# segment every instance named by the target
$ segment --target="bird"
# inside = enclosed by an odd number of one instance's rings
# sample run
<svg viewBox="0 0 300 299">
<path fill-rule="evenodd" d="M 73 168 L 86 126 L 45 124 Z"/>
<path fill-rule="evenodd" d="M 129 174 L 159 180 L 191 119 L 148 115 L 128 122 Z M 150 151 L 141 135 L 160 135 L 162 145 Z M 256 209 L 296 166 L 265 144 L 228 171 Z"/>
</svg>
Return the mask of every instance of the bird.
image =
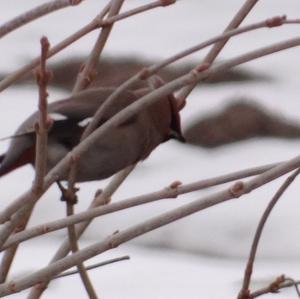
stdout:
<svg viewBox="0 0 300 299">
<path fill-rule="evenodd" d="M 88 150 L 83 153 L 78 162 L 76 182 L 84 182 L 104 179 L 109 177 L 128 166 L 134 164 L 147 158 L 158 145 L 172 138 L 184 141 L 182 134 L 179 110 L 175 96 L 171 94 L 160 99 L 135 115 L 127 119 L 116 127 L 106 131 Z M 52 121 L 52 125 L 48 132 L 47 157 L 47 173 L 52 168 L 74 148 L 80 141 L 83 132 L 97 110 L 114 91 L 115 87 L 100 87 L 84 90 L 69 97 L 52 103 L 48 105 L 48 114 Z M 34 166 L 35 158 L 36 135 L 34 127 L 38 119 L 38 112 L 35 112 L 25 120 L 11 137 L 11 141 L 7 151 L 0 156 L 0 177 L 1 177 L 26 164 Z M 117 113 L 146 94 L 154 90 L 149 87 L 136 90 L 126 90 L 120 93 L 114 105 L 109 105 L 97 124 L 98 128 Z M 65 181 L 68 177 L 68 172 L 62 174 L 58 179 Z"/>
</svg>

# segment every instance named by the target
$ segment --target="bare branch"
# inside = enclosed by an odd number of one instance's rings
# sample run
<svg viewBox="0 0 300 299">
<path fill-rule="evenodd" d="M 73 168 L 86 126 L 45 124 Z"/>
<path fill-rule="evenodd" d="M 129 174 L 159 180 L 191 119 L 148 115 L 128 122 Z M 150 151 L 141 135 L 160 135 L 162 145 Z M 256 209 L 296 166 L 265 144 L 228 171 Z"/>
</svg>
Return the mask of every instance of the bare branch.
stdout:
<svg viewBox="0 0 300 299">
<path fill-rule="evenodd" d="M 110 24 L 102 29 L 96 42 L 88 58 L 87 62 L 82 70 L 78 75 L 75 85 L 73 89 L 73 93 L 79 92 L 84 89 L 89 85 L 92 80 L 92 74 L 95 73 L 95 69 L 102 51 L 103 51 L 104 47 L 112 29 L 114 23 Z M 70 168 L 68 180 L 68 189 L 66 193 L 71 196 L 65 197 L 67 209 L 67 216 L 71 216 L 74 215 L 74 205 L 76 202 L 76 200 L 74 201 L 76 190 L 75 185 L 77 173 L 77 168 L 80 157 L 76 158 L 78 159 L 73 159 Z M 88 294 L 91 299 L 97 299 L 97 295 L 83 263 L 78 263 L 77 268 L 81 278 L 83 284 Z M 71 249 L 73 254 L 77 252 L 79 249 L 76 232 L 74 223 L 68 226 L 69 241 Z M 119 13 L 124 0 L 112 0 L 110 3 L 110 8 L 108 13 L 108 17 L 112 17 Z"/>
<path fill-rule="evenodd" d="M 198 72 L 195 70 L 172 81 L 144 96 L 140 100 L 133 103 L 115 115 L 98 128 L 81 143 L 75 147 L 47 174 L 44 184 L 44 191 L 48 189 L 51 184 L 59 178 L 61 173 L 67 172 L 68 165 L 72 156 L 81 156 L 89 147 L 93 145 L 96 140 L 102 136 L 107 130 L 119 125 L 121 123 L 160 99 L 186 85 L 206 79 L 206 78 L 219 72 L 222 72 L 233 67 L 255 59 L 300 45 L 300 38 L 293 38 L 270 46 L 258 49 L 228 60 L 228 61 L 212 67 L 204 71 Z M 14 213 L 24 205 L 24 204 L 33 202 L 37 199 L 28 191 L 22 195 L 0 213 L 0 223 L 7 221 L 11 216 Z"/>
<path fill-rule="evenodd" d="M 86 270 L 90 270 L 94 269 L 108 265 L 122 261 L 125 261 L 130 259 L 130 257 L 128 256 L 125 256 L 121 257 L 112 259 L 89 266 L 86 267 Z M 77 270 L 72 270 L 74 271 L 69 271 L 56 276 L 56 277 L 53 278 L 53 280 L 56 279 L 61 278 L 75 274 L 79 273 L 78 272 Z"/>
<path fill-rule="evenodd" d="M 35 164 L 36 166 L 35 179 L 32 188 L 32 192 L 39 196 L 43 188 L 43 183 L 46 170 L 47 148 L 47 141 L 49 125 L 47 114 L 47 84 L 50 78 L 50 76 L 46 69 L 46 61 L 49 48 L 49 43 L 46 37 L 43 37 L 40 42 L 41 44 L 41 63 L 40 69 L 37 74 L 37 80 L 39 87 L 39 120 L 36 124 L 36 158 Z M 1 275 L 0 280 L 3 283 L 6 279 L 11 266 L 19 246 L 17 244 L 5 252 L 1 262 L 0 271 Z M 20 223 L 15 230 L 14 225 L 8 226 L 6 231 L 3 231 L 1 243 L 7 236 L 11 232 L 17 233 L 25 229 L 29 221 L 34 208 L 34 203 L 28 206 L 29 207 L 23 210 L 26 212 L 20 220 Z"/>
<path fill-rule="evenodd" d="M 1 261 L 0 270 L 0 283 L 4 283 L 6 280 L 12 264 L 13 262 L 18 249 L 18 244 L 15 244 L 15 245 L 4 251 Z M 29 221 L 31 217 L 34 207 L 34 205 L 33 205 L 27 210 L 27 214 L 22 219 L 22 221 L 18 226 L 13 232 L 14 233 L 12 236 L 22 231 L 26 228 Z"/>
<path fill-rule="evenodd" d="M 96 299 L 98 298 L 95 290 L 83 262 L 78 262 L 76 265 L 82 282 L 88 295 L 90 299 Z M 71 250 L 73 254 L 79 251 L 79 246 L 78 246 L 76 233 L 74 225 L 70 225 L 69 227 L 68 225 L 68 231 L 69 239 Z M 67 199 L 66 200 L 67 212 L 67 216 L 71 216 L 74 215 L 74 203 Z"/>
<path fill-rule="evenodd" d="M 260 296 L 272 293 L 277 293 L 282 289 L 286 288 L 295 287 L 296 292 L 299 298 L 300 296 L 299 287 L 300 281 L 296 281 L 293 279 L 289 278 L 284 275 L 281 275 L 278 277 L 266 287 L 260 289 L 250 293 L 248 298 L 250 299 L 259 297 Z"/>
<path fill-rule="evenodd" d="M 244 276 L 243 284 L 238 296 L 238 299 L 248 299 L 249 297 L 250 291 L 249 287 L 253 270 L 253 266 L 255 259 L 259 241 L 261 238 L 262 232 L 266 222 L 272 210 L 283 194 L 293 182 L 300 172 L 300 169 L 297 169 L 292 175 L 287 178 L 271 200 L 264 212 L 260 220 L 257 228 L 255 234 L 252 244 L 247 264 L 245 271 Z"/>
<path fill-rule="evenodd" d="M 102 29 L 96 42 L 92 50 L 82 71 L 78 74 L 76 82 L 73 89 L 73 93 L 79 92 L 87 87 L 93 79 L 93 75 L 96 71 L 95 70 L 101 54 L 107 41 L 111 31 L 114 23 L 111 24 Z M 80 157 L 81 156 L 77 156 L 72 158 L 72 162 L 70 165 L 68 180 L 68 193 L 71 194 L 73 193 L 75 196 L 75 185 L 77 174 L 77 168 Z M 119 13 L 124 0 L 112 0 L 110 4 L 110 8 L 108 13 L 108 17 L 112 17 Z M 81 137 L 81 142 L 85 137 L 84 131 Z"/>
<path fill-rule="evenodd" d="M 287 162 L 281 164 L 246 182 L 237 182 L 229 188 L 215 193 L 182 206 L 133 226 L 120 232 L 114 234 L 103 241 L 87 247 L 76 253 L 70 256 L 65 257 L 34 273 L 23 278 L 0 285 L 0 296 L 4 296 L 15 293 L 41 282 L 51 279 L 63 271 L 73 266 L 105 251 L 109 250 L 137 237 L 153 230 L 171 223 L 204 209 L 231 199 L 237 198 L 252 191 L 292 170 L 300 167 L 300 158 L 299 156 Z"/>
<path fill-rule="evenodd" d="M 227 31 L 220 35 L 218 35 L 188 49 L 178 53 L 163 61 L 143 69 L 120 85 L 108 98 L 95 114 L 92 121 L 86 129 L 83 135 L 86 136 L 90 134 L 97 126 L 101 117 L 103 112 L 111 105 L 113 105 L 114 102 L 123 91 L 129 89 L 137 82 L 141 80 L 145 80 L 163 68 L 185 57 L 203 49 L 215 43 L 217 43 L 234 36 L 239 35 L 244 33 L 262 28 L 271 28 L 283 25 L 284 24 L 300 24 L 300 19 L 287 20 L 285 16 L 276 16 L 260 22 L 255 23 L 239 28 Z M 182 102 L 185 102 L 185 98 L 180 95 L 178 97 L 178 104 L 180 107 Z M 205 65 L 202 65 L 202 70 L 204 70 L 203 66 L 207 68 L 209 67 L 209 64 Z"/>
<path fill-rule="evenodd" d="M 225 32 L 238 27 L 250 12 L 256 4 L 257 4 L 258 0 L 246 0 L 243 5 L 233 18 L 225 30 Z M 226 44 L 229 39 L 230 38 L 228 38 L 221 41 L 220 41 L 214 45 L 205 58 L 199 65 L 204 65 L 208 64 L 208 65 L 212 64 Z M 178 96 L 179 102 L 184 103 L 189 94 L 190 94 L 197 84 L 193 83 L 191 85 L 184 87 Z M 180 104 L 183 105 L 185 104 Z"/>
<path fill-rule="evenodd" d="M 80 4 L 83 0 L 53 0 L 55 1 L 50 1 L 41 5 L 38 6 L 22 14 L 7 22 L 0 26 L 0 39 L 9 33 L 15 30 L 28 23 L 46 15 L 63 8 Z"/>
<path fill-rule="evenodd" d="M 78 75 L 76 82 L 73 89 L 73 93 L 79 92 L 87 87 L 92 82 L 94 74 L 96 73 L 96 67 L 102 52 L 110 34 L 114 24 L 113 22 L 102 29 L 96 42 L 83 68 Z M 112 1 L 110 7 L 108 14 L 108 18 L 113 17 L 118 14 L 124 1 L 125 0 L 118 0 L 116 1 Z"/>
<path fill-rule="evenodd" d="M 278 165 L 280 163 L 243 170 L 225 175 L 188 184 L 183 185 L 179 185 L 175 187 L 170 186 L 167 188 L 132 198 L 126 199 L 116 203 L 112 203 L 106 206 L 95 207 L 84 212 L 78 213 L 76 215 L 46 223 L 31 228 L 10 237 L 4 245 L 3 250 L 11 246 L 38 236 L 64 228 L 69 225 L 74 224 L 107 214 L 130 208 L 144 204 L 150 203 L 158 200 L 170 198 L 175 198 L 179 195 L 200 190 L 201 190 L 240 179 L 260 174 Z M 104 193 L 100 193 L 101 196 Z"/>
<path fill-rule="evenodd" d="M 138 7 L 128 11 L 121 14 L 116 15 L 109 18 L 103 21 L 102 25 L 104 26 L 106 25 L 110 25 L 115 22 L 119 20 L 127 18 L 135 15 L 138 14 L 151 10 L 155 8 L 168 6 L 176 3 L 176 0 L 157 0 L 155 1 Z"/>
<path fill-rule="evenodd" d="M 35 179 L 33 185 L 33 192 L 37 192 L 39 194 L 43 189 L 44 177 L 46 173 L 47 164 L 47 153 L 48 131 L 51 125 L 51 121 L 48 117 L 48 106 L 47 99 L 48 95 L 47 90 L 47 85 L 50 78 L 50 74 L 46 68 L 46 62 L 50 45 L 48 40 L 45 36 L 41 40 L 41 56 L 40 69 L 37 73 L 37 80 L 39 87 L 39 118 L 38 123 L 35 124 L 36 135 L 35 166 Z"/>
<path fill-rule="evenodd" d="M 118 15 L 118 19 L 116 16 L 114 20 L 106 19 L 104 23 L 101 16 L 106 14 L 110 6 L 106 6 L 100 14 L 93 20 L 85 26 L 49 50 L 48 58 L 53 56 L 73 43 L 78 40 L 85 35 L 96 29 L 100 27 L 104 27 L 111 22 L 117 22 L 137 13 L 142 13 L 146 10 L 143 4 L 142 9 L 137 8 L 132 10 Z M 0 92 L 4 90 L 12 84 L 21 78 L 28 73 L 33 69 L 39 65 L 39 58 L 34 58 L 31 62 L 9 75 L 0 82 Z M 160 5 L 156 5 L 152 7 L 148 6 L 147 10 L 161 6 L 165 6 L 162 3 L 166 1 L 159 1 Z"/>
<path fill-rule="evenodd" d="M 108 204 L 110 201 L 112 196 L 119 187 L 124 181 L 130 173 L 134 166 L 130 166 L 116 174 L 107 186 L 102 192 L 97 193 L 94 200 L 89 208 L 92 209 L 98 206 Z M 66 256 L 70 250 L 69 241 L 67 238 L 62 244 L 52 259 L 50 264 L 59 260 Z M 47 280 L 40 284 L 36 285 L 31 291 L 27 299 L 36 299 L 40 298 L 40 297 L 50 281 L 51 280 Z M 84 222 L 79 224 L 76 228 L 76 235 L 78 239 L 81 236 L 91 222 L 91 220 Z"/>
</svg>

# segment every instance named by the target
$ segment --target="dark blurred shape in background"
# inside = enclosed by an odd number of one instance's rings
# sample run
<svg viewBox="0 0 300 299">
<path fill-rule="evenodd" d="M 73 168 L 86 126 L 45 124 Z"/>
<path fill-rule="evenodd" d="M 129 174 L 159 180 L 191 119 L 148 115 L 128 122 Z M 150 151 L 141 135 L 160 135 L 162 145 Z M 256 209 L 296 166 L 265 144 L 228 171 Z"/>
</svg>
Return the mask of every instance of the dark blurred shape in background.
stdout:
<svg viewBox="0 0 300 299">
<path fill-rule="evenodd" d="M 222 111 L 197 120 L 187 127 L 184 134 L 188 143 L 199 146 L 210 148 L 255 137 L 300 138 L 300 126 L 277 115 L 274 115 L 266 109 L 257 104 L 250 103 L 247 98 L 231 99 L 229 106 L 228 104 Z M 155 64 L 157 61 L 146 60 L 141 58 L 125 57 L 103 57 L 100 61 L 97 70 L 97 74 L 90 87 L 101 86 L 118 86 L 122 83 L 145 67 Z M 74 85 L 76 77 L 82 66 L 83 57 L 77 57 L 64 61 L 58 62 L 49 66 L 54 75 L 50 85 L 67 90 L 71 90 Z M 259 74 L 255 73 L 244 68 L 238 68 L 215 75 L 200 84 L 223 84 L 235 82 L 259 82 L 272 80 L 272 78 Z M 167 82 L 172 80 L 186 73 L 193 68 L 194 63 L 178 63 L 177 66 L 168 67 L 159 72 L 159 75 Z M 30 75 L 19 81 L 18 84 L 36 84 L 34 76 Z M 133 89 L 146 86 L 145 82 L 137 82 Z M 6 74 L 0 74 L 2 79 Z"/>
<path fill-rule="evenodd" d="M 118 57 L 114 58 L 110 57 L 103 57 L 100 62 L 97 68 L 97 75 L 91 86 L 118 86 L 145 67 L 155 64 L 159 61 L 147 60 L 141 58 L 125 57 Z M 72 58 L 68 60 L 49 65 L 49 69 L 53 72 L 53 78 L 50 83 L 51 85 L 65 89 L 70 90 L 73 88 L 75 81 L 77 75 L 82 66 L 82 62 L 86 60 L 82 57 Z M 241 68 L 230 70 L 216 76 L 213 76 L 208 80 L 200 84 L 211 83 L 233 82 L 248 81 L 265 81 L 270 80 L 268 77 L 245 70 Z M 177 66 L 168 67 L 159 72 L 159 74 L 166 82 L 174 79 L 177 77 L 185 74 L 193 68 L 195 64 L 190 63 L 183 64 L 178 62 Z M 31 74 L 18 82 L 22 84 L 35 83 L 35 77 Z M 144 83 L 139 83 L 132 88 L 139 88 Z M 5 74 L 0 74 L 0 78 L 4 78 Z M 147 86 L 145 82 L 143 86 Z"/>
<path fill-rule="evenodd" d="M 234 142 L 256 137 L 299 138 L 300 136 L 300 125 L 287 120 L 280 116 L 274 114 L 260 106 L 259 104 L 247 101 L 247 98 L 240 98 L 227 105 L 220 113 L 213 113 L 204 118 L 195 121 L 185 130 L 184 135 L 188 143 L 205 147 L 215 147 Z"/>
</svg>

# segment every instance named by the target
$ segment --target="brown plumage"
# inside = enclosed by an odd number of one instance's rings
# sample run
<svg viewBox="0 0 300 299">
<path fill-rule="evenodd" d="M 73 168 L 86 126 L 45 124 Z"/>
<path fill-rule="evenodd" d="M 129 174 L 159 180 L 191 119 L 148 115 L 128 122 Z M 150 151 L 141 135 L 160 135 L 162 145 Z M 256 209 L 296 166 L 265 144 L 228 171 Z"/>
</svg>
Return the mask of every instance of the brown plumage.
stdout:
<svg viewBox="0 0 300 299">
<path fill-rule="evenodd" d="M 108 131 L 88 150 L 80 158 L 77 177 L 78 181 L 87 181 L 104 179 L 124 168 L 146 158 L 159 144 L 173 137 L 182 140 L 179 111 L 177 107 L 176 100 L 172 94 L 167 97 L 161 99 L 133 117 L 125 121 L 117 127 Z M 69 98 L 49 104 L 48 111 L 54 122 L 49 132 L 48 143 L 47 170 L 49 170 L 61 160 L 72 148 L 78 144 L 81 135 L 89 120 L 97 110 L 114 90 L 113 88 L 98 88 L 81 92 Z M 6 153 L 0 157 L 0 177 L 27 163 L 34 164 L 35 136 L 33 128 L 38 116 L 37 111 L 24 121 L 16 132 Z M 137 91 L 124 91 L 117 100 L 115 105 L 111 105 L 104 113 L 99 126 L 121 110 L 135 101 L 142 95 L 148 93 L 150 88 Z M 66 179 L 66 173 L 60 179 Z"/>
</svg>

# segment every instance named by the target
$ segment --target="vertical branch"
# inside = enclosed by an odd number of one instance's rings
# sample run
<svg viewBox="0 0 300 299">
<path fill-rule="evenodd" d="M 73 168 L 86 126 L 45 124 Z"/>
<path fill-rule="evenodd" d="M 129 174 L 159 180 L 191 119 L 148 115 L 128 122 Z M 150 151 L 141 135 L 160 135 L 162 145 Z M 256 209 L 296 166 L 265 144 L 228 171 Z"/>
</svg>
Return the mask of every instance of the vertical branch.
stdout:
<svg viewBox="0 0 300 299">
<path fill-rule="evenodd" d="M 114 24 L 113 22 L 102 29 L 85 65 L 77 78 L 73 91 L 74 94 L 87 87 L 93 79 L 94 75 L 96 72 L 96 66 Z M 74 204 L 76 204 L 76 192 L 77 190 L 75 186 L 76 181 L 78 161 L 81 157 L 72 157 L 72 160 L 70 164 L 70 168 L 68 180 L 68 188 L 65 193 L 66 209 L 67 216 L 70 216 L 74 214 Z M 77 266 L 82 282 L 88 294 L 91 299 L 97 299 L 97 296 L 84 265 L 83 263 L 79 263 Z M 73 253 L 77 252 L 79 248 L 75 229 L 75 225 L 68 226 L 68 231 L 70 246 Z M 124 0 L 113 0 L 109 4 L 108 18 L 117 15 L 124 1 Z M 103 19 L 106 14 L 106 9 L 104 9 L 100 18 Z"/>
<path fill-rule="evenodd" d="M 50 78 L 50 74 L 46 68 L 46 61 L 48 54 L 50 46 L 47 38 L 43 37 L 41 40 L 41 48 L 42 46 L 40 68 L 37 74 L 37 80 L 39 87 L 39 117 L 38 121 L 35 125 L 36 135 L 35 175 L 35 179 L 33 185 L 33 191 L 39 194 L 43 190 L 44 178 L 46 172 L 47 164 L 47 153 L 48 131 L 51 125 L 51 122 L 48 118 L 48 114 L 47 110 L 48 106 L 47 99 L 48 95 L 47 90 L 47 85 Z"/>
<path fill-rule="evenodd" d="M 35 163 L 36 167 L 35 178 L 32 188 L 32 192 L 37 195 L 41 193 L 43 189 L 43 183 L 46 170 L 47 148 L 48 131 L 50 123 L 47 116 L 47 86 L 50 76 L 46 69 L 46 61 L 50 45 L 46 37 L 41 38 L 41 49 L 40 68 L 37 74 L 37 81 L 39 88 L 39 118 L 36 124 L 36 158 Z M 0 268 L 0 283 L 5 282 L 10 269 L 18 249 L 18 244 L 6 250 L 3 256 Z M 31 204 L 23 210 L 25 211 L 21 221 L 15 229 L 10 229 L 16 233 L 25 229 L 28 223 L 34 208 L 35 204 Z M 18 218 L 18 214 L 13 217 Z"/>
<path fill-rule="evenodd" d="M 88 209 L 92 209 L 95 207 L 109 203 L 111 197 L 128 176 L 134 167 L 135 166 L 129 166 L 114 176 L 110 183 L 106 187 L 102 192 L 100 192 L 96 195 L 94 200 Z M 67 238 L 60 247 L 52 259 L 50 263 L 52 263 L 64 257 L 68 254 L 70 249 L 69 241 Z M 47 281 L 35 286 L 28 295 L 27 299 L 38 299 L 42 294 L 46 288 L 50 281 Z M 76 235 L 78 239 L 88 227 L 92 220 L 86 221 L 76 226 Z"/>
<path fill-rule="evenodd" d="M 106 43 L 113 27 L 115 23 L 111 23 L 103 27 L 93 48 L 83 68 L 77 77 L 77 79 L 73 89 L 73 93 L 79 92 L 89 86 L 91 82 L 96 74 L 96 67 L 99 61 L 99 59 Z M 124 1 L 125 0 L 115 0 L 110 3 L 110 8 L 108 14 L 108 18 L 112 17 L 118 14 Z M 101 17 L 104 18 L 105 14 Z"/>
<path fill-rule="evenodd" d="M 236 14 L 226 28 L 224 32 L 237 28 L 242 22 L 246 17 L 258 1 L 259 0 L 247 0 L 244 4 Z M 225 40 L 220 41 L 213 46 L 201 64 L 205 65 L 209 65 L 212 64 L 226 44 L 229 39 L 229 38 L 223 39 Z M 184 105 L 186 99 L 195 87 L 197 83 L 194 83 L 183 88 L 178 95 L 178 100 L 180 104 L 180 105 Z"/>
<path fill-rule="evenodd" d="M 5 251 L 2 258 L 0 268 L 0 283 L 4 283 L 6 280 L 10 269 L 16 254 L 17 253 L 18 245 L 14 245 L 6 250 Z M 17 233 L 24 230 L 26 228 L 30 218 L 33 211 L 34 205 L 31 205 L 26 208 L 26 212 L 24 218 L 23 216 L 22 221 L 13 231 L 13 233 Z"/>
<path fill-rule="evenodd" d="M 81 278 L 83 284 L 87 292 L 87 293 L 91 299 L 96 299 L 98 298 L 95 290 L 88 275 L 87 271 L 83 263 L 78 263 L 77 266 L 78 272 Z M 69 241 L 72 253 L 78 252 L 79 248 L 77 241 L 77 237 L 75 227 L 75 225 L 68 226 Z M 73 215 L 74 213 L 74 205 L 71 201 L 67 201 L 67 216 Z"/>
<path fill-rule="evenodd" d="M 247 264 L 245 271 L 244 276 L 243 284 L 238 296 L 238 299 L 248 299 L 250 294 L 249 287 L 253 270 L 253 266 L 255 259 L 259 241 L 260 241 L 263 229 L 268 218 L 272 210 L 283 194 L 288 188 L 299 174 L 300 173 L 300 169 L 297 169 L 294 173 L 287 178 L 271 200 L 264 212 L 260 220 L 257 228 L 255 234 L 252 244 Z"/>
<path fill-rule="evenodd" d="M 76 82 L 73 89 L 73 93 L 79 92 L 87 87 L 93 79 L 93 78 L 96 73 L 96 67 L 107 40 L 114 24 L 113 22 L 102 29 L 96 42 L 89 56 L 85 65 L 80 73 L 78 74 Z M 76 180 L 78 159 L 81 157 L 74 157 L 70 168 L 68 180 L 68 185 L 69 193 L 74 193 L 75 189 L 74 187 Z M 118 14 L 124 1 L 125 0 L 112 0 L 108 5 L 109 10 L 108 13 L 108 18 L 112 17 Z M 104 9 L 100 19 L 103 19 L 108 10 Z M 86 134 L 85 130 L 82 135 L 81 141 L 89 134 Z"/>
</svg>

